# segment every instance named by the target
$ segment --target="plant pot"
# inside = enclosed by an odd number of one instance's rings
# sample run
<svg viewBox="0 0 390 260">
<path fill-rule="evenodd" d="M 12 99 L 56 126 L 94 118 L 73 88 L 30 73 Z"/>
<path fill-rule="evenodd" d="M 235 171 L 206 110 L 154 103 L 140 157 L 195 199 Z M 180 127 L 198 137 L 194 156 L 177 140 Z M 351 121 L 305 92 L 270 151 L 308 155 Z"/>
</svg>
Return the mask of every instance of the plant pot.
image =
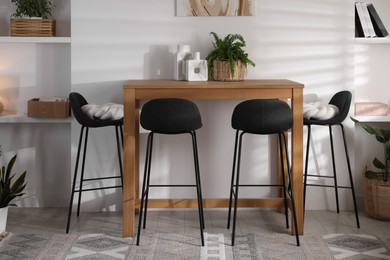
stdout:
<svg viewBox="0 0 390 260">
<path fill-rule="evenodd" d="M 390 220 L 390 182 L 386 182 L 364 178 L 364 204 L 366 211 L 368 215 L 376 219 L 385 220 Z"/>
<path fill-rule="evenodd" d="M 213 80 L 218 81 L 243 81 L 246 74 L 246 68 L 244 64 L 240 61 L 235 62 L 234 73 L 233 75 L 231 74 L 230 65 L 228 62 L 224 61 L 220 61 L 214 60 L 213 63 Z"/>
<path fill-rule="evenodd" d="M 10 207 L 2 207 L 4 208 L 0 208 L 0 234 L 1 234 L 5 231 L 6 227 L 7 218 L 8 214 L 8 208 Z"/>
<path fill-rule="evenodd" d="M 10 27 L 11 36 L 18 37 L 50 37 L 55 36 L 55 20 L 51 19 L 31 19 L 26 18 L 22 19 L 10 19 Z"/>
</svg>

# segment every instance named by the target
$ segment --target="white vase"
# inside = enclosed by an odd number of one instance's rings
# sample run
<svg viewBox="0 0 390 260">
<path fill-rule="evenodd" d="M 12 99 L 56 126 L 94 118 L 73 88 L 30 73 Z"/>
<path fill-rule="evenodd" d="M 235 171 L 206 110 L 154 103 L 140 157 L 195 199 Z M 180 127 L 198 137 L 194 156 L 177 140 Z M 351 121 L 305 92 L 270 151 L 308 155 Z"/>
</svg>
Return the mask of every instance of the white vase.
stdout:
<svg viewBox="0 0 390 260">
<path fill-rule="evenodd" d="M 189 60 L 186 61 L 187 65 L 187 69 L 186 78 L 187 81 L 207 81 L 208 79 L 208 70 L 207 61 L 205 60 L 201 60 L 200 58 L 200 54 L 199 52 L 195 52 L 194 57 L 193 59 Z"/>
<path fill-rule="evenodd" d="M 186 80 L 186 70 L 187 72 L 186 65 L 186 60 L 188 60 L 192 58 L 192 55 L 190 51 L 190 46 L 188 45 L 179 45 L 177 54 L 176 54 L 174 70 L 174 79 L 177 80 Z"/>
<path fill-rule="evenodd" d="M 8 213 L 8 208 L 10 207 L 2 207 L 4 208 L 0 208 L 0 234 L 4 232 L 6 228 L 6 225 Z"/>
</svg>

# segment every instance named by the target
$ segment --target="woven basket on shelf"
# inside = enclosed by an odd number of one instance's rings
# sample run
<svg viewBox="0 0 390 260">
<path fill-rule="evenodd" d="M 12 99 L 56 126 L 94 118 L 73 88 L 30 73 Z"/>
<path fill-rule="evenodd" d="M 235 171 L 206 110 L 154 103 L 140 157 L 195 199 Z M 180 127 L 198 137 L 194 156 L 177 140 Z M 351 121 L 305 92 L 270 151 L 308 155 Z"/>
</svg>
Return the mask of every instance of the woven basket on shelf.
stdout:
<svg viewBox="0 0 390 260">
<path fill-rule="evenodd" d="M 49 19 L 10 19 L 10 26 L 11 36 L 28 37 L 50 37 L 55 36 L 55 20 Z"/>
<path fill-rule="evenodd" d="M 390 182 L 386 182 L 364 178 L 364 205 L 368 215 L 376 219 L 385 220 L 390 220 Z"/>
<path fill-rule="evenodd" d="M 240 61 L 236 62 L 233 75 L 231 75 L 230 65 L 228 62 L 224 61 L 215 61 L 217 60 L 213 61 L 213 80 L 218 81 L 243 81 L 245 77 L 246 73 L 246 68 L 244 64 Z"/>
</svg>

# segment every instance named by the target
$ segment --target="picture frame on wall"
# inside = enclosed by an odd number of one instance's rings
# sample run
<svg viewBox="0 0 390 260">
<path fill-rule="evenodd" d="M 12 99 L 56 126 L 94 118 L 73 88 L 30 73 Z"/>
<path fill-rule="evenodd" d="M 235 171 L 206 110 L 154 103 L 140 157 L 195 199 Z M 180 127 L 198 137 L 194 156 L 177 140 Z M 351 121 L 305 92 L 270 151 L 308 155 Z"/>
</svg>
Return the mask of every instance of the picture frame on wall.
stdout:
<svg viewBox="0 0 390 260">
<path fill-rule="evenodd" d="M 176 16 L 255 16 L 255 4 L 256 0 L 176 0 Z"/>
</svg>

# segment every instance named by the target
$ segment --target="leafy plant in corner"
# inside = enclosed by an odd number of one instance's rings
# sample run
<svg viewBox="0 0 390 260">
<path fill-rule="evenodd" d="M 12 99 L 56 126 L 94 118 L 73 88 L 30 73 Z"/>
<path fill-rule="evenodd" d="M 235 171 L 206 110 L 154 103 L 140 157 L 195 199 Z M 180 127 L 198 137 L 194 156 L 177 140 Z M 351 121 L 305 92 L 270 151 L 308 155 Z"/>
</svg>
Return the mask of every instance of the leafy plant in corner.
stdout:
<svg viewBox="0 0 390 260">
<path fill-rule="evenodd" d="M 13 182 L 12 182 L 16 174 L 12 174 L 11 172 L 17 157 L 15 154 L 9 162 L 7 166 L 2 166 L 0 169 L 0 209 L 9 206 L 17 206 L 10 202 L 17 197 L 24 195 L 23 191 L 26 186 L 25 178 L 26 176 L 26 171 L 22 174 Z M 0 158 L 1 156 L 1 150 L 0 152 Z"/>
<path fill-rule="evenodd" d="M 351 120 L 358 124 L 368 133 L 374 135 L 377 141 L 383 145 L 384 162 L 376 157 L 374 158 L 373 163 L 374 167 L 380 170 L 380 173 L 369 170 L 365 171 L 365 178 L 372 179 L 381 180 L 385 182 L 389 182 L 390 168 L 390 130 L 382 129 L 373 127 L 365 123 L 359 121 L 351 117 Z"/>
<path fill-rule="evenodd" d="M 239 34 L 229 34 L 223 39 L 219 38 L 215 32 L 210 32 L 214 39 L 213 45 L 213 49 L 206 58 L 208 64 L 209 78 L 212 78 L 213 74 L 213 64 L 214 60 L 221 61 L 225 61 L 229 63 L 231 75 L 233 75 L 235 68 L 235 63 L 240 60 L 246 69 L 248 65 L 255 66 L 254 62 L 248 58 L 248 54 L 243 49 L 246 45 L 244 38 Z"/>
<path fill-rule="evenodd" d="M 52 4 L 50 0 L 12 0 L 10 1 L 16 5 L 16 10 L 14 14 L 12 14 L 12 17 L 41 17 L 45 19 L 46 19 L 51 16 L 52 16 L 52 10 L 54 9 L 54 5 Z"/>
</svg>

